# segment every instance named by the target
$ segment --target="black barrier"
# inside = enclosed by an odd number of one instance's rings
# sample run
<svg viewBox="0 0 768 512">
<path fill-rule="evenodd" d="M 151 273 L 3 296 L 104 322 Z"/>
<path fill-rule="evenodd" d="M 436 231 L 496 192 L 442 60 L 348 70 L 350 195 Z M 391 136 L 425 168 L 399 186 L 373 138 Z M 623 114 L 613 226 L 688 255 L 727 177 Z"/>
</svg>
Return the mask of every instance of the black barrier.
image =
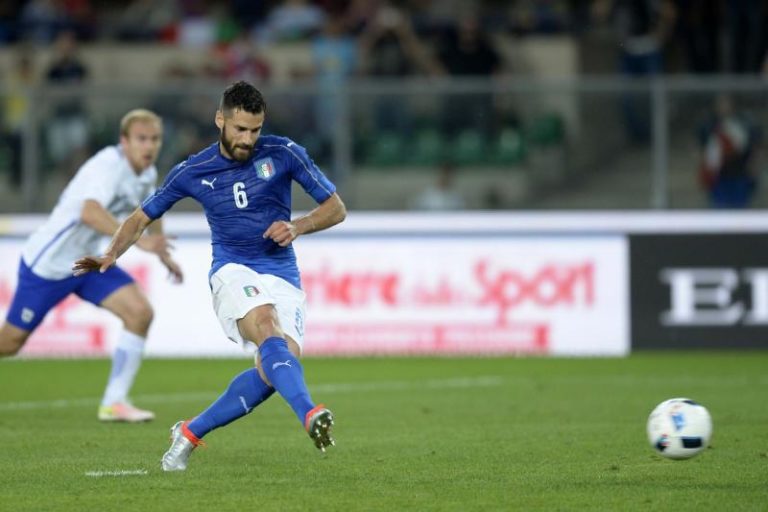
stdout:
<svg viewBox="0 0 768 512">
<path fill-rule="evenodd" d="M 631 302 L 632 349 L 738 348 L 743 349 L 768 349 L 768 235 L 764 233 L 724 235 L 694 234 L 630 235 Z"/>
</svg>

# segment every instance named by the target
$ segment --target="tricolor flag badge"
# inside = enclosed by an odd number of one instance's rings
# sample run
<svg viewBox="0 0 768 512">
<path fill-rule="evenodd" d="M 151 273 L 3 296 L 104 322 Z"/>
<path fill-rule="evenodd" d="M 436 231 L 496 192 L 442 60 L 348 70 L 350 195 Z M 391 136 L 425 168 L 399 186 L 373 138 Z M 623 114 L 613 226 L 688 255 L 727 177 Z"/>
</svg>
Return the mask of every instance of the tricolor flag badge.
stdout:
<svg viewBox="0 0 768 512">
<path fill-rule="evenodd" d="M 260 179 L 266 180 L 270 179 L 275 173 L 275 169 L 274 164 L 271 158 L 266 158 L 256 161 L 254 164 L 255 169 L 257 174 Z"/>
<path fill-rule="evenodd" d="M 254 286 L 252 285 L 248 285 L 243 287 L 244 292 L 247 297 L 256 297 L 259 293 L 258 289 Z"/>
</svg>

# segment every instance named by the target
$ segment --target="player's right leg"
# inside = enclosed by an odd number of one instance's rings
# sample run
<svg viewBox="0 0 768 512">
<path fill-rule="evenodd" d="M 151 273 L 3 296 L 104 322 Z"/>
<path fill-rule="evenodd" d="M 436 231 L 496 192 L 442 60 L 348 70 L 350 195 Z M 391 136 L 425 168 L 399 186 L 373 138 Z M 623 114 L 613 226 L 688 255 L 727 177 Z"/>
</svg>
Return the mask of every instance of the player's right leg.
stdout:
<svg viewBox="0 0 768 512">
<path fill-rule="evenodd" d="M 82 283 L 76 292 L 82 298 L 111 312 L 122 320 L 124 329 L 120 332 L 112 357 L 112 367 L 97 415 L 99 420 L 110 422 L 126 422 L 133 423 L 151 421 L 155 416 L 153 412 L 135 407 L 129 400 L 129 395 L 142 361 L 146 338 L 153 316 L 153 310 L 148 300 L 130 276 L 118 267 L 111 267 L 106 273 L 87 273 Z"/>
<path fill-rule="evenodd" d="M 315 405 L 312 400 L 304 378 L 303 368 L 299 360 L 301 348 L 299 344 L 281 328 L 281 317 L 294 337 L 302 334 L 285 314 L 281 315 L 276 307 L 271 304 L 264 304 L 253 309 L 237 322 L 239 332 L 244 339 L 253 340 L 258 346 L 257 367 L 264 381 L 273 386 L 293 410 L 315 444 L 317 448 L 324 452 L 326 447 L 335 445 L 331 432 L 333 421 L 332 413 L 323 404 Z M 281 305 L 282 310 L 287 309 Z"/>
</svg>

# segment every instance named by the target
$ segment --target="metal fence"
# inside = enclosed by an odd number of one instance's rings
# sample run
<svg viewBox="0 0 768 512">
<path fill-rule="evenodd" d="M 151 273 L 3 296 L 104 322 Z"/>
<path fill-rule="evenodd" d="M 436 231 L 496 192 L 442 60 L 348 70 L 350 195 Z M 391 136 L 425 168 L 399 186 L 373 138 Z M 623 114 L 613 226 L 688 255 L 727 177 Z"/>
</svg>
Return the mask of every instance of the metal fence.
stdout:
<svg viewBox="0 0 768 512">
<path fill-rule="evenodd" d="M 335 180 L 351 209 L 405 209 L 417 207 L 414 199 L 450 168 L 454 187 L 468 209 L 632 209 L 705 208 L 712 202 L 701 170 L 717 158 L 711 119 L 727 95 L 735 113 L 730 124 L 731 146 L 751 153 L 749 167 L 758 179 L 767 160 L 760 149 L 761 130 L 768 122 L 764 80 L 722 77 L 669 77 L 643 81 L 614 78 L 583 78 L 575 80 L 532 80 L 526 79 L 357 81 L 344 84 L 264 87 L 268 108 L 265 131 L 289 136 L 306 147 L 320 166 Z M 118 120 L 127 110 L 141 106 L 156 110 L 164 119 L 166 135 L 159 166 L 162 175 L 177 161 L 217 139 L 213 118 L 223 83 L 168 84 L 160 87 L 122 85 L 69 88 L 0 89 L 5 123 L 0 140 L 1 212 L 48 211 L 64 185 L 81 162 L 100 147 L 118 141 Z M 749 205 L 759 207 L 767 203 L 759 189 Z"/>
</svg>

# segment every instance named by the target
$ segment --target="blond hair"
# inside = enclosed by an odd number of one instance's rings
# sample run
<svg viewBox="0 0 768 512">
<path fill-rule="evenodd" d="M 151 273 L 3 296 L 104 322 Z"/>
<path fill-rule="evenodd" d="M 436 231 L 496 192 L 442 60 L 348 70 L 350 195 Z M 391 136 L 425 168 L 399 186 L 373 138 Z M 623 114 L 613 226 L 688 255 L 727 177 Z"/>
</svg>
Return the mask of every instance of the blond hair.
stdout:
<svg viewBox="0 0 768 512">
<path fill-rule="evenodd" d="M 125 114 L 121 120 L 120 125 L 120 136 L 127 136 L 132 125 L 137 122 L 147 122 L 156 123 L 162 131 L 162 119 L 155 113 L 147 109 L 134 109 Z"/>
</svg>

